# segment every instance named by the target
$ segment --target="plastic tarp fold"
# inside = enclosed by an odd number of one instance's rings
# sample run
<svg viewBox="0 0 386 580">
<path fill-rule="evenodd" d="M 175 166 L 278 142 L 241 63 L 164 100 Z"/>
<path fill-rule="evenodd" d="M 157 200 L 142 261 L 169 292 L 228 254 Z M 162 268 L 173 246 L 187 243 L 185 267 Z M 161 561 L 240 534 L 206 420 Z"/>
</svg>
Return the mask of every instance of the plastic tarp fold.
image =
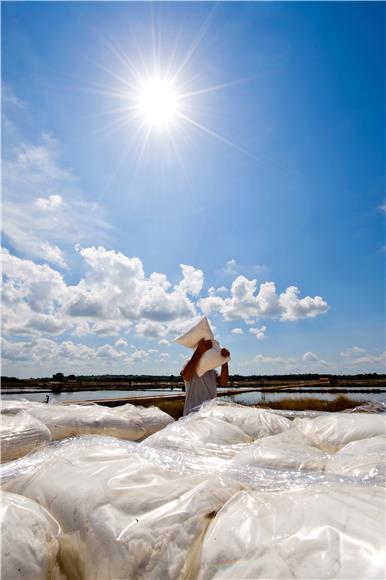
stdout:
<svg viewBox="0 0 386 580">
<path fill-rule="evenodd" d="M 119 416 L 130 418 L 132 416 L 138 416 L 145 431 L 145 436 L 148 436 L 162 429 L 167 425 L 174 422 L 174 419 L 168 414 L 155 406 L 148 407 L 138 406 L 130 404 L 119 406 L 110 409 Z"/>
<path fill-rule="evenodd" d="M 207 526 L 218 510 L 242 486 L 215 475 L 189 474 L 171 470 L 151 463 L 140 455 L 137 444 L 106 438 L 89 437 L 70 440 L 52 445 L 37 453 L 37 464 L 29 469 L 17 469 L 2 485 L 8 490 L 23 494 L 45 506 L 60 524 L 63 532 L 61 543 L 61 565 L 68 576 L 87 580 L 132 579 L 175 579 L 185 577 L 192 573 L 197 551 Z"/>
<path fill-rule="evenodd" d="M 1 553 L 1 577 L 5 580 L 58 580 L 63 578 L 58 567 L 57 558 L 59 547 L 58 537 L 60 532 L 60 527 L 56 520 L 41 506 L 34 501 L 20 495 L 7 492 L 0 492 Z"/>
<path fill-rule="evenodd" d="M 201 554 L 199 580 L 220 579 L 280 579 L 295 578 L 307 580 L 335 579 L 358 580 L 383 579 L 385 574 L 385 489 L 376 487 L 312 487 L 280 493 L 240 491 L 220 511 L 212 522 L 204 539 Z"/>
<path fill-rule="evenodd" d="M 158 448 L 173 449 L 197 455 L 205 455 L 222 457 L 226 458 L 231 457 L 248 443 L 253 440 L 236 425 L 211 417 L 202 417 L 197 413 L 193 413 L 179 420 L 154 434 L 145 440 L 142 445 Z"/>
<path fill-rule="evenodd" d="M 307 440 L 297 429 L 294 428 L 287 431 L 271 436 L 260 439 L 248 446 L 234 457 L 233 463 L 240 466 L 245 465 L 258 465 L 275 469 L 309 470 L 322 472 L 325 467 L 325 463 L 327 459 L 327 454 Z"/>
<path fill-rule="evenodd" d="M 42 422 L 31 416 L 23 411 L 18 411 L 13 414 L 0 414 L 1 463 L 19 458 L 45 444 L 51 440 L 50 432 Z"/>
<path fill-rule="evenodd" d="M 311 419 L 306 418 L 294 420 L 293 424 L 306 438 L 310 439 L 313 443 L 329 452 L 335 452 L 345 445 L 353 441 L 364 439 L 380 435 L 386 435 L 386 415 L 380 414 L 354 413 L 330 413 Z"/>
<path fill-rule="evenodd" d="M 349 443 L 342 448 L 336 453 L 330 456 L 326 464 L 326 472 L 335 474 L 360 478 L 362 481 L 373 478 L 377 478 L 384 482 L 386 478 L 386 436 L 379 435 L 374 437 L 363 439 Z"/>
<path fill-rule="evenodd" d="M 238 427 L 253 439 L 264 437 L 282 432 L 290 429 L 292 425 L 290 420 L 269 410 L 255 408 L 213 400 L 213 401 L 203 404 L 198 412 L 201 417 L 207 417 L 219 419 L 234 425 Z"/>
</svg>

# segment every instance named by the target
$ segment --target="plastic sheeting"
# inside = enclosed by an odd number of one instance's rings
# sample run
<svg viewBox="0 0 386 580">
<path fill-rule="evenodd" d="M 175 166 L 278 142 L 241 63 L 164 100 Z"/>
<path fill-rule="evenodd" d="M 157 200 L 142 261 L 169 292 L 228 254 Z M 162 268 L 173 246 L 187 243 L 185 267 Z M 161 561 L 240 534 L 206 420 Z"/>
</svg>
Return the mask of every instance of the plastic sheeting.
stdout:
<svg viewBox="0 0 386 580">
<path fill-rule="evenodd" d="M 20 409 L 24 409 L 28 414 L 42 422 L 49 429 L 52 440 L 60 440 L 68 437 L 84 435 L 96 435 L 111 436 L 134 441 L 142 439 L 173 421 L 172 417 L 155 407 L 148 408 L 138 407 L 134 405 L 124 405 L 120 407 L 111 408 L 100 405 L 50 405 L 25 401 L 7 401 L 2 407 L 2 415 L 16 412 Z"/>
<path fill-rule="evenodd" d="M 0 415 L 0 430 L 1 452 L 1 462 L 4 462 L 19 458 L 45 444 L 51 440 L 50 432 L 43 423 L 26 413 L 16 409 L 14 414 L 4 414 Z"/>
<path fill-rule="evenodd" d="M 240 405 L 227 403 L 214 400 L 201 406 L 198 414 L 202 417 L 209 417 L 219 419 L 235 425 L 245 432 L 250 438 L 255 439 L 276 434 L 291 428 L 292 424 L 290 420 L 269 410 L 248 407 Z"/>
<path fill-rule="evenodd" d="M 52 443 L 17 461 L 4 464 L 0 469 L 4 489 L 25 495 L 43 505 L 61 525 L 60 562 L 68 577 L 75 580 L 143 579 L 204 580 L 211 578 L 246 579 L 287 578 L 322 579 L 326 578 L 367 579 L 384 577 L 384 548 L 385 540 L 383 435 L 363 438 L 370 425 L 361 417 L 370 418 L 374 430 L 380 429 L 376 415 L 338 413 L 302 420 L 316 423 L 313 432 L 308 424 L 307 436 L 298 426 L 300 418 L 292 422 L 273 412 L 214 402 L 202 406 L 199 412 L 172 423 L 139 444 L 115 438 L 89 436 Z M 343 446 L 330 445 L 335 430 L 340 442 L 343 436 L 361 436 Z M 249 433 L 260 435 L 255 442 Z"/>
<path fill-rule="evenodd" d="M 294 428 L 282 433 L 260 439 L 237 454 L 234 458 L 234 465 L 257 465 L 275 469 L 309 470 L 322 472 L 324 470 L 327 457 L 326 453 L 310 443 L 309 444 L 305 438 L 297 429 Z"/>
<path fill-rule="evenodd" d="M 212 455 L 226 458 L 231 457 L 245 445 L 253 440 L 243 431 L 238 426 L 216 418 L 208 417 L 202 417 L 196 413 L 188 416 L 170 425 L 154 434 L 145 440 L 142 445 L 158 448 L 174 449 L 187 452 L 196 455 Z"/>
<path fill-rule="evenodd" d="M 140 455 L 135 444 L 106 438 L 89 437 L 70 440 L 53 445 L 37 453 L 37 461 L 34 468 L 32 458 L 25 462 L 26 469 L 16 469 L 3 485 L 8 490 L 23 494 L 44 506 L 60 522 L 63 532 L 61 543 L 61 565 L 68 577 L 88 580 L 129 579 L 173 579 L 182 578 L 194 573 L 196 555 L 207 527 L 214 515 L 241 486 L 214 475 L 186 474 L 151 463 Z"/>
<path fill-rule="evenodd" d="M 167 413 L 154 406 L 148 407 L 137 406 L 130 404 L 119 406 L 110 409 L 115 413 L 120 416 L 129 418 L 133 416 L 138 416 L 145 431 L 145 436 L 148 436 L 162 429 L 167 425 L 174 422 L 174 419 Z"/>
<path fill-rule="evenodd" d="M 335 452 L 348 443 L 359 440 L 386 434 L 386 415 L 382 415 L 361 413 L 331 413 L 311 419 L 295 419 L 293 423 L 296 428 L 315 444 L 329 452 Z"/>
<path fill-rule="evenodd" d="M 62 578 L 57 562 L 57 558 L 59 547 L 58 537 L 60 532 L 60 527 L 56 520 L 42 507 L 34 501 L 20 495 L 6 492 L 0 492 L 1 553 L 1 577 L 5 580 L 58 580 Z"/>
<path fill-rule="evenodd" d="M 15 414 L 21 411 L 26 411 L 27 413 L 29 409 L 33 407 L 38 407 L 42 406 L 42 403 L 34 401 L 30 401 L 26 399 L 20 399 L 16 400 L 0 400 L 0 410 L 1 414 Z"/>
<path fill-rule="evenodd" d="M 386 475 L 386 436 L 382 435 L 351 442 L 338 451 L 336 454 L 330 456 L 326 464 L 326 472 L 341 475 L 360 478 L 362 480 L 373 478 L 378 478 L 385 481 Z"/>
<path fill-rule="evenodd" d="M 243 491 L 235 495 L 223 508 L 212 522 L 204 539 L 201 555 L 199 580 L 220 579 L 280 579 L 295 578 L 307 580 L 328 578 L 354 580 L 383 579 L 385 574 L 385 490 L 381 488 L 343 487 L 309 487 L 305 489 L 280 493 L 251 492 Z"/>
</svg>

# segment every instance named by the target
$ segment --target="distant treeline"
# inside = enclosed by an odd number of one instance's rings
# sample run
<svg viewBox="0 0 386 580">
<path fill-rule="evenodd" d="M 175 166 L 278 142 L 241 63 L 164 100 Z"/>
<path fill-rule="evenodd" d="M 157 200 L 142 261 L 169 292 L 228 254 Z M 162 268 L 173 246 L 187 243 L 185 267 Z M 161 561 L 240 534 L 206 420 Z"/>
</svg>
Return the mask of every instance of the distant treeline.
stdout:
<svg viewBox="0 0 386 580">
<path fill-rule="evenodd" d="M 72 382 L 80 383 L 84 382 L 103 383 L 109 382 L 142 383 L 181 383 L 181 375 L 116 375 L 112 374 L 98 375 L 77 375 L 73 374 L 67 375 L 59 372 L 49 377 L 22 379 L 14 377 L 1 376 L 2 384 L 19 384 L 34 383 L 38 382 L 42 384 L 57 382 Z M 302 381 L 306 382 L 313 381 L 317 381 L 321 379 L 328 379 L 331 384 L 342 381 L 349 380 L 361 381 L 362 380 L 386 380 L 386 374 L 368 373 L 348 375 L 321 374 L 315 373 L 306 373 L 304 374 L 288 374 L 266 375 L 250 375 L 246 376 L 237 374 L 230 375 L 229 382 L 248 382 L 259 383 L 267 381 L 294 382 Z"/>
</svg>

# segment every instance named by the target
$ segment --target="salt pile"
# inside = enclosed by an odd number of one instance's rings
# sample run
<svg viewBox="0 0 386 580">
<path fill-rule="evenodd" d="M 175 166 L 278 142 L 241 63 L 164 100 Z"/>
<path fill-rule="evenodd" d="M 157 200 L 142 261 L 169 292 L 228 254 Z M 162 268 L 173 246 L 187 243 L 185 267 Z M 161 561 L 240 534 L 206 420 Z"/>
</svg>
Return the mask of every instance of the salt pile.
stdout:
<svg viewBox="0 0 386 580">
<path fill-rule="evenodd" d="M 203 405 L 199 411 L 175 422 L 167 415 L 154 409 L 143 409 L 129 405 L 108 410 L 108 419 L 99 406 L 83 407 L 71 420 L 66 408 L 57 423 L 47 410 L 47 424 L 57 438 L 73 428 L 78 433 L 98 429 L 105 433 L 119 434 L 125 420 L 131 425 L 130 437 L 136 436 L 140 443 L 115 437 L 83 436 L 54 442 L 17 461 L 11 461 L 0 468 L 4 490 L 23 495 L 41 505 L 62 528 L 58 537 L 61 569 L 67 577 L 85 580 L 131 579 L 208 580 L 212 578 L 236 579 L 297 578 L 305 580 L 331 578 L 353 580 L 383 578 L 385 566 L 385 416 L 360 413 L 337 413 L 298 418 L 292 421 L 275 412 L 214 401 Z M 8 408 L 8 419 L 28 415 L 17 406 Z M 51 406 L 33 404 L 30 412 L 40 414 Z M 89 419 L 82 419 L 90 411 Z"/>
<path fill-rule="evenodd" d="M 206 455 L 230 458 L 245 448 L 256 439 L 286 431 L 292 426 L 291 421 L 272 412 L 219 402 L 215 400 L 204 404 L 197 413 L 192 413 L 146 439 L 143 445 L 158 448 L 174 449 L 202 456 Z"/>
<path fill-rule="evenodd" d="M 173 449 L 190 453 L 197 455 L 213 455 L 221 457 L 230 457 L 240 450 L 239 444 L 245 445 L 253 440 L 236 425 L 215 418 L 207 417 L 202 417 L 198 414 L 192 414 L 187 417 L 173 423 L 169 425 L 164 429 L 154 434 L 145 440 L 143 445 L 151 447 L 160 448 Z"/>
<path fill-rule="evenodd" d="M 92 580 L 125 579 L 130 578 L 161 579 L 185 577 L 191 571 L 199 543 L 213 514 L 241 487 L 237 484 L 225 481 L 221 477 L 204 475 L 185 475 L 151 464 L 136 453 L 134 444 L 94 437 L 74 439 L 40 451 L 47 454 L 47 460 L 38 465 L 32 476 L 30 469 L 16 474 L 4 484 L 5 488 L 24 495 L 40 503 L 58 520 L 63 530 L 62 566 L 74 576 L 74 561 L 78 577 Z"/>
<path fill-rule="evenodd" d="M 81 435 L 101 435 L 136 441 L 144 438 L 173 421 L 172 417 L 155 407 L 147 408 L 137 407 L 133 405 L 125 405 L 121 407 L 111 408 L 98 405 L 50 405 L 25 401 L 8 401 L 2 404 L 2 418 L 10 413 L 16 413 L 21 409 L 31 417 L 30 423 L 38 421 L 47 427 L 52 440 L 58 440 Z M 17 428 L 20 421 L 19 415 L 15 414 L 14 424 L 15 434 L 25 427 Z M 7 428 L 6 425 L 12 422 L 8 419 L 4 419 L 5 432 Z M 41 439 L 36 436 L 36 447 Z M 12 430 L 10 430 L 9 438 L 12 438 Z M 22 453 L 13 457 L 20 457 Z"/>
<path fill-rule="evenodd" d="M 275 469 L 279 469 L 323 471 L 327 457 L 326 453 L 306 440 L 304 436 L 296 429 L 294 428 L 282 433 L 260 439 L 248 446 L 234 457 L 234 465 L 250 465 L 262 466 Z"/>
<path fill-rule="evenodd" d="M 386 472 L 386 435 L 379 435 L 377 436 L 363 439 L 349 443 L 342 448 L 335 454 L 331 455 L 326 464 L 326 472 L 331 473 L 359 478 L 363 480 L 374 477 L 380 478 L 385 482 Z"/>
<path fill-rule="evenodd" d="M 174 420 L 171 416 L 154 406 L 150 407 L 143 407 L 130 404 L 119 406 L 110 409 L 114 413 L 125 418 L 129 419 L 132 417 L 138 417 L 141 422 L 142 427 L 145 431 L 145 435 L 146 437 L 162 429 L 167 425 L 174 422 Z"/>
<path fill-rule="evenodd" d="M 382 415 L 361 413 L 330 413 L 311 419 L 307 418 L 294 420 L 294 425 L 306 438 L 311 440 L 315 444 L 329 452 L 335 452 L 348 443 L 354 441 L 373 437 L 386 434 L 386 415 Z"/>
<path fill-rule="evenodd" d="M 271 493 L 240 491 L 221 510 L 211 524 L 204 540 L 201 555 L 199 580 L 220 579 L 274 579 L 295 578 L 320 580 L 329 578 L 340 579 L 384 579 L 385 569 L 385 492 L 384 488 L 352 487 L 341 486 L 328 488 L 309 487 L 305 489 L 279 493 Z"/>
<path fill-rule="evenodd" d="M 23 456 L 28 453 L 49 442 L 51 438 L 50 432 L 42 422 L 26 413 L 23 410 L 14 414 L 4 414 L 0 415 L 1 462 L 9 461 Z"/>
<path fill-rule="evenodd" d="M 204 404 L 199 411 L 200 417 L 209 417 L 218 419 L 237 426 L 250 437 L 254 439 L 276 434 L 290 429 L 292 425 L 290 420 L 269 410 L 247 407 L 225 403 L 220 403 L 215 400 L 207 404 Z"/>
<path fill-rule="evenodd" d="M 0 492 L 1 508 L 0 512 L 1 534 L 1 577 L 5 580 L 59 580 L 65 577 L 61 575 L 57 562 L 57 558 L 59 547 L 58 537 L 60 532 L 60 527 L 54 519 L 44 508 L 34 501 L 20 495 L 6 492 Z"/>
</svg>

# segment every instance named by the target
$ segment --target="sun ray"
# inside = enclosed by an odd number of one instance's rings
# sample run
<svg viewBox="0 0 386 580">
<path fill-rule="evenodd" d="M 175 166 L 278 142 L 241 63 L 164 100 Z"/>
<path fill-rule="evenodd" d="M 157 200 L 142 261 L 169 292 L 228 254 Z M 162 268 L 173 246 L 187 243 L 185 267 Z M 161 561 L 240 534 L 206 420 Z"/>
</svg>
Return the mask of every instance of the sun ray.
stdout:
<svg viewBox="0 0 386 580">
<path fill-rule="evenodd" d="M 238 151 L 257 161 L 261 161 L 258 158 L 245 149 L 234 143 L 225 137 L 208 128 L 194 120 L 188 116 L 178 112 L 178 116 L 182 118 L 187 122 L 209 135 L 222 142 L 223 143 L 232 147 Z"/>
<path fill-rule="evenodd" d="M 117 80 L 129 89 L 134 90 L 136 90 L 136 85 L 128 81 L 127 77 L 123 77 L 119 75 L 109 68 L 106 67 L 100 63 L 96 61 L 93 63 L 99 68 Z"/>
<path fill-rule="evenodd" d="M 151 127 L 148 127 L 143 140 L 142 146 L 137 159 L 134 172 L 134 175 L 137 175 L 143 156 L 148 142 L 151 131 Z"/>
<path fill-rule="evenodd" d="M 218 8 L 216 4 L 214 4 L 193 41 L 185 56 L 182 60 L 179 66 L 176 70 L 172 79 L 173 83 L 177 80 L 181 73 L 184 69 L 193 56 L 206 34 L 209 28 L 211 22 Z"/>
<path fill-rule="evenodd" d="M 178 164 L 185 179 L 189 186 L 191 186 L 192 185 L 191 180 L 186 172 L 185 168 L 177 147 L 172 133 L 168 127 L 167 129 L 168 134 L 173 150 L 174 154 L 176 157 Z"/>
<path fill-rule="evenodd" d="M 139 124 L 132 136 L 132 140 L 127 142 L 122 155 L 113 172 L 110 176 L 108 181 L 104 188 L 100 193 L 97 199 L 98 205 L 106 195 L 109 190 L 112 186 L 118 174 L 122 167 L 129 157 L 130 151 L 133 147 L 132 141 L 135 141 L 140 134 L 145 128 L 145 124 Z M 139 165 L 142 158 L 149 135 L 150 134 L 145 134 L 144 138 L 142 141 L 141 150 L 139 155 L 135 163 L 131 179 L 133 181 L 138 172 Z"/>
<path fill-rule="evenodd" d="M 206 94 L 234 86 L 249 82 L 256 77 L 251 76 L 224 83 L 222 83 L 193 91 L 184 93 L 181 93 L 180 98 L 190 98 L 192 97 Z"/>
<path fill-rule="evenodd" d="M 208 11 L 197 33 L 192 35 L 186 51 L 177 59 L 181 30 L 177 28 L 170 44 L 169 56 L 165 60 L 162 50 L 162 43 L 164 39 L 162 22 L 158 19 L 157 9 L 151 4 L 149 10 L 150 24 L 146 43 L 139 44 L 134 37 L 130 39 L 132 50 L 129 58 L 122 46 L 110 39 L 103 38 L 104 43 L 118 63 L 117 68 L 107 66 L 100 62 L 94 63 L 112 79 L 111 86 L 98 84 L 86 90 L 114 100 L 117 105 L 98 114 L 107 121 L 100 129 L 100 133 L 112 134 L 120 130 L 125 131 L 132 124 L 136 125 L 136 130 L 130 134 L 128 140 L 135 143 L 134 150 L 137 154 L 136 172 L 144 157 L 152 133 L 162 135 L 170 141 L 170 146 L 182 171 L 187 179 L 178 141 L 178 133 L 190 126 L 259 163 L 264 162 L 245 147 L 234 142 L 225 135 L 217 132 L 210 128 L 210 116 L 214 111 L 217 116 L 222 113 L 218 106 L 214 106 L 214 99 L 204 99 L 207 95 L 228 89 L 257 79 L 255 75 L 205 86 L 204 73 L 192 66 L 192 61 L 201 53 L 201 47 L 210 28 L 218 8 L 217 3 Z M 143 52 L 149 49 L 149 54 Z M 193 133 L 191 129 L 186 134 Z"/>
<path fill-rule="evenodd" d="M 119 46 L 115 46 L 113 43 L 109 44 L 107 40 L 107 46 L 110 46 L 112 51 L 116 56 L 121 63 L 129 70 L 132 75 L 136 78 L 137 82 L 141 80 L 141 74 L 127 56 L 124 52 L 122 52 Z"/>
<path fill-rule="evenodd" d="M 120 62 L 129 70 L 130 74 L 138 80 L 142 77 L 139 71 L 130 60 L 125 52 L 117 45 L 111 40 L 106 37 L 106 35 L 101 33 L 98 29 L 94 27 L 94 33 L 98 36 L 100 40 L 105 46 L 117 59 Z"/>
<path fill-rule="evenodd" d="M 103 125 L 95 129 L 92 133 L 94 135 L 103 135 L 110 136 L 118 132 L 120 132 L 132 123 L 132 119 L 128 118 L 123 118 L 121 117 L 117 119 Z"/>
</svg>

